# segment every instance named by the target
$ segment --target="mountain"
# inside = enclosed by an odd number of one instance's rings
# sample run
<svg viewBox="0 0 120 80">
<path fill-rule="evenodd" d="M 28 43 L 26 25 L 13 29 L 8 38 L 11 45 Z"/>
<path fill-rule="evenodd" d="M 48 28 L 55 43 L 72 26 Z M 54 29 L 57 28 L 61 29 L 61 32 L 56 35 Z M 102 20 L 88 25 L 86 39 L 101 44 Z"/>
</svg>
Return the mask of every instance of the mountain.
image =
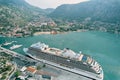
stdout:
<svg viewBox="0 0 120 80">
<path fill-rule="evenodd" d="M 49 16 L 55 19 L 59 19 L 71 21 L 75 20 L 78 21 L 82 21 L 86 19 L 86 18 L 90 18 L 92 22 L 93 21 L 99 21 L 106 22 L 115 23 L 119 23 L 120 21 L 120 0 L 91 0 L 89 1 L 76 4 L 65 4 L 58 7 L 52 12 Z"/>
<path fill-rule="evenodd" d="M 48 8 L 43 10 L 45 11 L 43 12 L 46 12 L 48 14 L 52 13 L 54 10 L 53 8 Z"/>
<path fill-rule="evenodd" d="M 25 26 L 28 22 L 38 19 L 36 18 L 40 18 L 40 16 L 44 16 L 46 13 L 45 11 L 41 9 L 30 5 L 24 0 L 0 0 L 0 27 L 4 27 L 8 26 L 12 27 L 17 26 L 21 26 L 19 27 Z"/>
</svg>

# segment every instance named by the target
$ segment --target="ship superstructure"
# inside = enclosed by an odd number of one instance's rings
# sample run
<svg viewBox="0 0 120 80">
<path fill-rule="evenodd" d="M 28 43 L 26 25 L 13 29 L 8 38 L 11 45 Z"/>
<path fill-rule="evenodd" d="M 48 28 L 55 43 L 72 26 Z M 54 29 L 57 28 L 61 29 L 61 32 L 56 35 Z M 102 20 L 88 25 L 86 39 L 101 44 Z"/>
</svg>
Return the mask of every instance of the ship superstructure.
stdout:
<svg viewBox="0 0 120 80">
<path fill-rule="evenodd" d="M 75 72 L 83 72 L 80 74 L 83 74 L 85 76 L 90 77 L 95 80 L 103 80 L 103 72 L 102 68 L 91 56 L 84 54 L 81 53 L 83 52 L 77 53 L 76 53 L 70 49 L 68 48 L 66 48 L 63 50 L 55 48 L 51 48 L 47 45 L 44 43 L 39 42 L 34 44 L 33 44 L 29 47 L 31 48 L 25 48 L 24 50 L 27 54 L 28 55 L 32 57 L 37 59 L 41 59 L 45 60 L 50 63 L 52 64 L 53 63 L 56 65 L 60 66 L 64 66 L 66 68 L 70 68 L 67 70 L 71 70 L 73 71 L 78 70 Z"/>
</svg>

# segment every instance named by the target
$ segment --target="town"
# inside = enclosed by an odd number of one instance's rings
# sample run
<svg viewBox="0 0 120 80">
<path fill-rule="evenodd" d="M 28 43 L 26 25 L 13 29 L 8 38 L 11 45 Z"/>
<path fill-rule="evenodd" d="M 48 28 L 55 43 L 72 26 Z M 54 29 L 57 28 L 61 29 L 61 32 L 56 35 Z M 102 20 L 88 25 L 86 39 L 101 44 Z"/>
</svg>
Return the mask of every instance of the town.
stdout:
<svg viewBox="0 0 120 80">
<path fill-rule="evenodd" d="M 89 18 L 85 19 L 84 21 L 80 22 L 75 22 L 77 21 L 72 22 L 64 21 L 66 22 L 60 21 L 62 20 L 56 21 L 58 20 L 54 21 L 50 19 L 49 21 L 49 19 L 46 21 L 38 22 L 38 21 L 36 22 L 32 21 L 34 22 L 29 22 L 26 26 L 22 27 L 21 27 L 17 25 L 14 27 L 7 26 L 5 27 L 1 27 L 0 25 L 0 35 L 6 36 L 9 37 L 24 37 L 36 35 L 43 34 L 54 34 L 66 32 L 75 31 L 92 31 L 90 30 L 96 31 L 100 31 L 114 33 L 118 34 L 120 33 L 119 24 L 109 23 L 101 22 L 99 21 L 91 22 Z"/>
</svg>

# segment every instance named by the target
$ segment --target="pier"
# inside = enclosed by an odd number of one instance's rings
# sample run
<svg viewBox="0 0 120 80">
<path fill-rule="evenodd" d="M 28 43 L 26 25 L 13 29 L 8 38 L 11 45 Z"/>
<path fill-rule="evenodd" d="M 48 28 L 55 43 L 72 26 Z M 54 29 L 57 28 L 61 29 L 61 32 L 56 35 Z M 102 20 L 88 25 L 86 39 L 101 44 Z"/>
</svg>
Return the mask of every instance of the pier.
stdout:
<svg viewBox="0 0 120 80">
<path fill-rule="evenodd" d="M 34 61 L 34 62 L 36 61 L 32 59 L 28 57 L 27 57 L 24 55 L 18 53 L 10 50 L 2 47 L 0 45 L 0 52 L 4 52 L 14 57 L 17 57 L 21 59 L 22 60 Z"/>
<path fill-rule="evenodd" d="M 4 48 L 0 46 L 0 52 L 4 52 L 8 54 L 13 56 L 14 57 L 18 57 L 16 56 L 23 57 L 23 55 L 17 53 L 8 49 Z"/>
</svg>

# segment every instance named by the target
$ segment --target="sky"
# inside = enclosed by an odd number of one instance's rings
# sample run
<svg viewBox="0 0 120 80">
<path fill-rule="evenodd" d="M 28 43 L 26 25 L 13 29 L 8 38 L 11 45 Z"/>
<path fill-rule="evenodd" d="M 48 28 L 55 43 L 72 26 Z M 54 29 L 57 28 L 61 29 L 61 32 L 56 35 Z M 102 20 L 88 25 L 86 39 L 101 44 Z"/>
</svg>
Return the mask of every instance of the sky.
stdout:
<svg viewBox="0 0 120 80">
<path fill-rule="evenodd" d="M 56 7 L 61 5 L 62 4 L 73 4 L 82 2 L 87 1 L 89 0 L 24 0 L 26 1 L 30 4 L 34 6 L 35 6 L 39 7 L 43 9 L 50 8 L 56 8 Z"/>
</svg>

